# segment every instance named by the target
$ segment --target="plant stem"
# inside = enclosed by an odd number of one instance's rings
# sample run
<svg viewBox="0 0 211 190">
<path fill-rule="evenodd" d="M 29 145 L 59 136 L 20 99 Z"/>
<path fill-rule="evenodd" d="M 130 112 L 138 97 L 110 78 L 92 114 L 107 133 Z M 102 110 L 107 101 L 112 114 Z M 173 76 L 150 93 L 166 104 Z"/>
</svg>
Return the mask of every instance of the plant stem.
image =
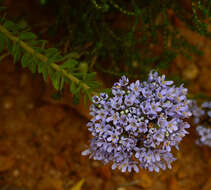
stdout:
<svg viewBox="0 0 211 190">
<path fill-rule="evenodd" d="M 39 60 L 45 63 L 49 62 L 48 61 L 48 58 L 44 55 L 36 52 L 35 54 L 35 50 L 28 45 L 28 44 L 21 40 L 20 40 L 10 32 L 3 26 L 0 23 L 0 32 L 1 32 L 5 35 L 11 40 L 15 43 L 19 43 L 20 46 L 26 51 L 32 55 L 36 56 Z M 63 69 L 62 69 L 55 63 L 50 63 L 50 66 L 55 70 L 61 73 L 66 77 L 77 84 L 81 83 L 80 84 L 85 90 L 89 90 L 91 88 L 88 85 L 80 81 L 80 80 Z"/>
<path fill-rule="evenodd" d="M 6 53 L 1 56 L 0 57 L 0 61 L 1 61 L 5 58 L 11 54 L 8 53 Z"/>
</svg>

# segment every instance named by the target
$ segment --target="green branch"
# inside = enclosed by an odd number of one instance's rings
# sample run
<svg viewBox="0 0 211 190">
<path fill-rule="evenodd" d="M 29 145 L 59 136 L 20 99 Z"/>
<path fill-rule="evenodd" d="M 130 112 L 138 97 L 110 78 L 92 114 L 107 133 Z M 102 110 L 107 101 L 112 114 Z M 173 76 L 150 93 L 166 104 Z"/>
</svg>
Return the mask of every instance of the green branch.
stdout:
<svg viewBox="0 0 211 190">
<path fill-rule="evenodd" d="M 39 59 L 40 61 L 44 63 L 48 63 L 48 59 L 45 55 L 35 52 L 35 50 L 28 45 L 28 44 L 23 41 L 19 39 L 10 32 L 3 26 L 0 23 L 0 32 L 1 32 L 5 35 L 11 40 L 15 43 L 18 43 L 25 51 Z M 88 90 L 90 90 L 90 87 L 86 84 L 82 82 L 77 78 L 71 74 L 69 73 L 65 70 L 61 68 L 55 63 L 50 63 L 50 66 L 55 70 L 61 73 L 70 80 L 79 85 L 80 84 L 83 89 L 87 91 Z M 93 92 L 92 92 L 93 94 L 95 93 Z"/>
</svg>

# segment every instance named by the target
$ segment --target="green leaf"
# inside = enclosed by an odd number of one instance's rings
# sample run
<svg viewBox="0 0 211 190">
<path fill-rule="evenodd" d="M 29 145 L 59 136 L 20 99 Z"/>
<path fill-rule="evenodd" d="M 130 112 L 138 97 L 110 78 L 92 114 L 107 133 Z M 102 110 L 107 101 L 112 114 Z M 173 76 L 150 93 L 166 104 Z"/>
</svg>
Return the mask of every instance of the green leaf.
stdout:
<svg viewBox="0 0 211 190">
<path fill-rule="evenodd" d="M 86 62 L 81 62 L 79 66 L 79 71 L 83 73 L 87 73 L 88 69 L 88 63 Z"/>
<path fill-rule="evenodd" d="M 44 81 L 48 81 L 47 80 L 48 73 L 47 70 L 44 70 L 42 73 Z"/>
<path fill-rule="evenodd" d="M 76 89 L 76 85 L 75 82 L 71 82 L 70 87 L 70 89 L 71 93 L 75 94 Z"/>
<path fill-rule="evenodd" d="M 48 73 L 51 80 L 52 82 L 54 75 L 55 71 L 56 70 L 52 69 L 52 67 L 48 67 Z"/>
<path fill-rule="evenodd" d="M 6 20 L 4 24 L 4 27 L 13 32 L 16 34 L 17 32 L 20 28 L 19 29 L 18 25 L 11 21 Z"/>
<path fill-rule="evenodd" d="M 44 80 L 45 82 L 47 80 L 48 70 L 48 68 L 44 62 L 38 62 L 38 73 L 42 73 Z"/>
<path fill-rule="evenodd" d="M 96 72 L 91 72 L 93 73 L 87 73 L 86 76 L 86 80 L 88 81 L 92 81 L 96 75 Z"/>
<path fill-rule="evenodd" d="M 61 78 L 59 88 L 60 92 L 63 88 L 64 84 L 64 77 L 62 75 Z"/>
<path fill-rule="evenodd" d="M 13 45 L 12 52 L 13 57 L 13 61 L 14 65 L 20 58 L 21 56 L 21 50 L 20 46 L 16 43 Z"/>
<path fill-rule="evenodd" d="M 81 85 L 79 83 L 77 86 L 75 82 L 71 82 L 70 86 L 70 90 L 72 94 L 79 94 L 79 93 L 81 89 Z"/>
<path fill-rule="evenodd" d="M 74 68 L 78 63 L 79 62 L 73 59 L 69 59 L 63 63 L 60 67 L 63 69 L 70 69 L 70 70 Z"/>
<path fill-rule="evenodd" d="M 75 92 L 75 94 L 79 94 L 81 89 L 81 85 L 79 84 Z"/>
<path fill-rule="evenodd" d="M 7 38 L 6 41 L 6 47 L 8 51 L 8 52 L 12 54 L 12 46 L 13 48 L 12 43 L 10 40 L 10 39 Z"/>
<path fill-rule="evenodd" d="M 89 81 L 91 82 L 87 82 L 88 86 L 90 86 L 92 88 L 97 88 L 101 87 L 101 84 L 99 82 L 95 81 Z"/>
<path fill-rule="evenodd" d="M 31 59 L 31 55 L 30 55 L 27 53 L 26 53 L 22 56 L 21 63 L 23 68 L 28 67 L 29 63 L 30 65 Z"/>
<path fill-rule="evenodd" d="M 40 4 L 45 5 L 47 1 L 48 0 L 40 0 Z"/>
<path fill-rule="evenodd" d="M 22 56 L 21 62 L 23 67 L 23 68 L 28 67 L 31 72 L 34 73 L 36 72 L 36 67 L 38 63 L 38 61 L 34 56 L 33 58 L 30 54 L 26 53 Z"/>
<path fill-rule="evenodd" d="M 19 37 L 20 40 L 32 40 L 36 39 L 36 35 L 30 32 L 22 32 Z"/>
<path fill-rule="evenodd" d="M 26 21 L 24 20 L 20 20 L 20 22 L 18 22 L 18 25 L 21 30 L 25 30 L 25 31 L 29 29 L 29 27 Z"/>
<path fill-rule="evenodd" d="M 0 17 L 0 22 L 3 23 L 5 22 L 6 16 L 7 14 L 6 13 L 4 14 Z"/>
<path fill-rule="evenodd" d="M 73 98 L 73 104 L 77 105 L 78 103 L 79 105 L 80 98 L 80 94 L 76 94 L 78 95 L 74 95 Z"/>
<path fill-rule="evenodd" d="M 32 73 L 35 73 L 36 71 L 36 67 L 39 61 L 35 58 L 37 57 L 33 57 L 32 60 L 29 65 L 29 68 Z"/>
<path fill-rule="evenodd" d="M 87 104 L 88 96 L 86 92 L 84 95 L 83 102 L 85 105 Z"/>
<path fill-rule="evenodd" d="M 112 90 L 110 88 L 106 88 L 102 90 L 102 92 L 107 93 L 109 95 L 113 94 L 112 93 Z"/>
<path fill-rule="evenodd" d="M 47 57 L 51 57 L 59 54 L 58 50 L 55 48 L 50 48 L 46 50 L 46 55 Z"/>
<path fill-rule="evenodd" d="M 84 77 L 84 73 L 74 73 L 75 76 L 79 78 Z"/>
<path fill-rule="evenodd" d="M 54 62 L 61 61 L 62 57 L 60 54 L 60 52 L 55 48 L 50 48 L 46 50 L 45 53 L 45 54 L 48 58 L 48 62 L 50 63 Z"/>
<path fill-rule="evenodd" d="M 56 100 L 60 100 L 62 96 L 63 95 L 59 92 L 57 93 L 53 93 L 51 96 L 52 98 Z"/>
<path fill-rule="evenodd" d="M 42 49 L 45 48 L 46 44 L 47 44 L 47 40 L 41 40 L 42 46 L 41 47 Z"/>
<path fill-rule="evenodd" d="M 87 94 L 89 100 L 91 101 L 92 100 L 92 96 L 90 92 L 92 91 L 90 90 L 88 90 L 86 94 Z"/>
<path fill-rule="evenodd" d="M 42 73 L 46 70 L 45 65 L 45 63 L 41 62 L 39 62 L 38 65 L 38 73 Z"/>
<path fill-rule="evenodd" d="M 55 89 L 58 90 L 59 90 L 60 85 L 60 81 L 61 77 L 59 73 L 55 72 L 53 78 L 52 79 L 52 83 Z"/>
<path fill-rule="evenodd" d="M 1 53 L 4 47 L 5 38 L 3 34 L 0 33 L 0 53 Z"/>
<path fill-rule="evenodd" d="M 65 59 L 79 59 L 81 55 L 79 53 L 75 52 L 72 52 L 64 56 Z"/>
<path fill-rule="evenodd" d="M 36 39 L 37 40 L 32 40 L 27 42 L 29 45 L 37 49 L 38 52 L 46 53 L 45 52 L 43 49 L 44 48 L 43 45 L 44 41 L 43 43 L 44 40 L 40 40 Z M 34 46 L 38 46 L 39 47 L 34 47 Z"/>
</svg>

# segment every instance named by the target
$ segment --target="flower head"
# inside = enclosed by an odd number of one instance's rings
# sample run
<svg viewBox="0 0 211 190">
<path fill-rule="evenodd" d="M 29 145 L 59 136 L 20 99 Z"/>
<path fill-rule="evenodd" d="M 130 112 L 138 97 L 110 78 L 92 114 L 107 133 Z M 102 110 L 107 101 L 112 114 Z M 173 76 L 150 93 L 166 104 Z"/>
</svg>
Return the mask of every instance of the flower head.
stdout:
<svg viewBox="0 0 211 190">
<path fill-rule="evenodd" d="M 81 154 L 86 155 L 90 155 L 91 158 L 105 162 L 103 163 L 113 162 L 112 169 L 119 168 L 122 172 L 135 170 L 138 173 L 138 167 L 157 172 L 161 169 L 171 168 L 171 164 L 175 159 L 171 153 L 172 147 L 178 148 L 178 144 L 184 135 L 188 133 L 186 130 L 189 126 L 183 119 L 189 117 L 191 114 L 187 105 L 188 101 L 186 97 L 187 91 L 183 86 L 177 87 L 173 86 L 173 81 L 165 81 L 165 75 L 159 76 L 157 72 L 152 71 L 149 75 L 148 80 L 143 82 L 137 81 L 129 84 L 129 80 L 124 76 L 112 86 L 112 95 L 101 94 L 93 97 L 93 104 L 90 108 L 90 112 L 93 118 L 87 125 L 94 136 L 90 143 L 90 147 Z"/>
</svg>

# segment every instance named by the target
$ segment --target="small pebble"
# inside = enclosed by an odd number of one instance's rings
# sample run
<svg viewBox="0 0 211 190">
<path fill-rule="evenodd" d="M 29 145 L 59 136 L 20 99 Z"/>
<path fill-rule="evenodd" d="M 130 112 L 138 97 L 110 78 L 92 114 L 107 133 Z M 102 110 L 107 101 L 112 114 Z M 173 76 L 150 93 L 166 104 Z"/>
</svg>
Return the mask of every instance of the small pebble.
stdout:
<svg viewBox="0 0 211 190">
<path fill-rule="evenodd" d="M 193 64 L 190 64 L 186 67 L 184 69 L 182 74 L 183 74 L 184 79 L 190 80 L 194 80 L 198 75 L 199 71 L 196 65 L 192 63 Z"/>
<path fill-rule="evenodd" d="M 26 108 L 29 109 L 33 109 L 34 108 L 34 104 L 32 103 L 30 103 L 26 105 Z"/>
<path fill-rule="evenodd" d="M 14 177 L 18 177 L 20 173 L 19 170 L 18 171 L 17 169 L 13 171 L 13 175 Z"/>
<path fill-rule="evenodd" d="M 8 110 L 12 108 L 13 106 L 13 102 L 10 100 L 8 99 L 4 101 L 3 104 L 3 108 Z"/>
</svg>

